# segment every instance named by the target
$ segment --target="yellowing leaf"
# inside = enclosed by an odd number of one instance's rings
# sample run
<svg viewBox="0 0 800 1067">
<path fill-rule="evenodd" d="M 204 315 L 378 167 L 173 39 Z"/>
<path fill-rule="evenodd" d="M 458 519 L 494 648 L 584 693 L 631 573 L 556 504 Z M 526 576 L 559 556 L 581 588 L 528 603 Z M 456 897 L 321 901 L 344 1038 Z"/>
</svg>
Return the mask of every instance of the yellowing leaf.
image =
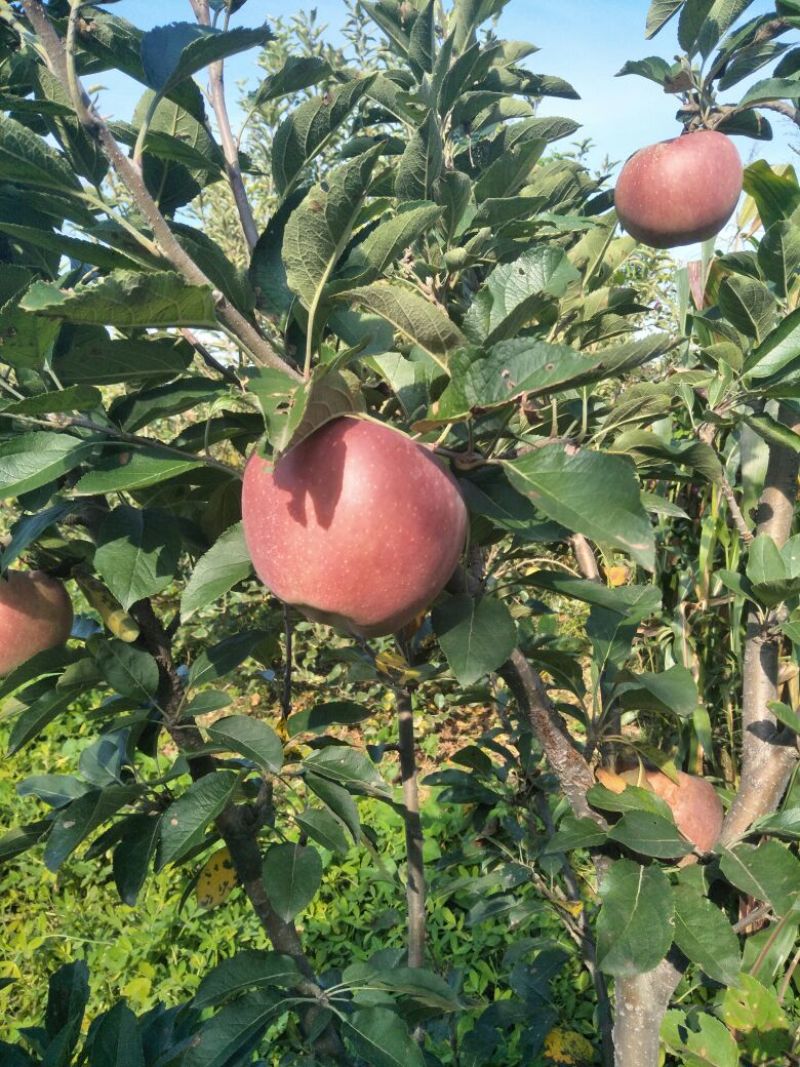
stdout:
<svg viewBox="0 0 800 1067">
<path fill-rule="evenodd" d="M 552 1063 L 562 1065 L 573 1065 L 577 1067 L 591 1063 L 594 1053 L 591 1043 L 579 1033 L 558 1028 L 554 1028 L 546 1037 L 544 1045 L 544 1053 Z"/>
<path fill-rule="evenodd" d="M 196 887 L 196 897 L 198 905 L 202 908 L 210 909 L 223 904 L 237 884 L 237 877 L 229 850 L 224 846 L 213 854 L 206 863 L 199 875 Z"/>
<path fill-rule="evenodd" d="M 606 579 L 609 586 L 613 588 L 621 586 L 626 584 L 630 575 L 630 569 L 623 565 L 608 567 L 606 573 Z"/>
</svg>

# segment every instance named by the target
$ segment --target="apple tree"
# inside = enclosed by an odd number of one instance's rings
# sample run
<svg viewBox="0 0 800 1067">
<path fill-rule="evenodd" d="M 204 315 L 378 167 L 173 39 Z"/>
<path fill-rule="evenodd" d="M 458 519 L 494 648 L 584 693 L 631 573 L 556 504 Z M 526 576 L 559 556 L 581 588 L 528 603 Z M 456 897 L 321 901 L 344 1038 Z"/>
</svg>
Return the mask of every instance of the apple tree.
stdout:
<svg viewBox="0 0 800 1067">
<path fill-rule="evenodd" d="M 90 980 L 80 960 L 53 975 L 44 1025 L 1 1049 L 5 1063 L 211 1067 L 271 1059 L 263 1037 L 278 1017 L 295 1020 L 280 1063 L 394 1065 L 577 1062 L 557 1041 L 547 981 L 570 960 L 581 966 L 598 1036 L 584 1059 L 620 1067 L 741 1062 L 786 1063 L 797 1055 L 800 793 L 797 776 L 800 555 L 794 521 L 800 442 L 800 189 L 792 168 L 746 166 L 743 230 L 733 252 L 704 244 L 702 259 L 669 280 L 670 314 L 641 301 L 652 282 L 634 238 L 619 232 L 612 188 L 557 145 L 577 124 L 538 112 L 541 98 L 577 95 L 563 79 L 528 68 L 534 46 L 496 36 L 504 0 L 364 0 L 356 20 L 361 62 L 319 50 L 287 55 L 250 97 L 254 143 L 234 137 L 222 71 L 226 57 L 270 43 L 271 29 L 240 25 L 241 0 L 191 0 L 191 20 L 142 32 L 101 2 L 23 0 L 0 4 L 0 484 L 9 527 L 0 555 L 3 575 L 34 568 L 70 589 L 78 613 L 69 642 L 54 633 L 38 649 L 3 618 L 14 577 L 0 584 L 0 631 L 14 656 L 0 689 L 12 718 L 8 757 L 76 724 L 75 707 L 91 693 L 93 738 L 69 774 L 50 769 L 19 782 L 33 818 L 0 837 L 0 862 L 35 848 L 51 872 L 88 852 L 132 909 L 151 871 L 179 867 L 190 881 L 228 863 L 273 948 L 225 952 L 188 1002 L 137 1015 L 122 999 L 81 1033 Z M 653 0 L 646 36 L 677 17 L 681 58 L 631 60 L 624 69 L 676 94 L 687 137 L 770 138 L 765 109 L 797 122 L 799 3 L 789 0 L 743 22 L 749 0 Z M 465 819 L 463 850 L 437 865 L 473 902 L 474 917 L 506 915 L 515 930 L 549 907 L 563 924 L 563 945 L 515 947 L 506 995 L 476 1007 L 429 947 L 427 883 L 414 725 L 435 701 L 491 710 L 494 724 L 426 779 Z M 317 974 L 296 920 L 322 885 L 323 858 L 373 844 L 358 807 L 363 796 L 393 807 L 405 821 L 406 950 L 344 960 L 337 974 Z M 113 69 L 142 84 L 132 121 L 108 120 L 90 85 Z M 269 673 L 267 715 L 231 713 L 227 680 L 254 662 Z M 388 703 L 396 717 L 396 743 L 379 753 L 353 742 L 354 729 Z M 298 651 L 323 662 L 311 705 L 294 705 Z M 403 607 L 366 626 L 346 597 L 396 604 L 424 571 Z M 224 206 L 226 226 L 193 226 L 203 197 Z M 241 508 L 245 462 L 265 483 Z M 423 521 L 452 492 L 457 521 Z M 377 452 L 358 465 L 352 429 Z M 410 490 L 418 463 L 431 475 Z M 481 870 L 458 883 L 467 859 Z"/>
</svg>

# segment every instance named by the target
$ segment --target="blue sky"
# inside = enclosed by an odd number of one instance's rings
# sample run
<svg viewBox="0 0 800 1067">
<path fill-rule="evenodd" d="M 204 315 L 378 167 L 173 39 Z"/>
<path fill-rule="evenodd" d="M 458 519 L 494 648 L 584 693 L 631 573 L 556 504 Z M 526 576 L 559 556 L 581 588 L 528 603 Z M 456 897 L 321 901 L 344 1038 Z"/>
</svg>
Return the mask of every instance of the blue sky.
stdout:
<svg viewBox="0 0 800 1067">
<path fill-rule="evenodd" d="M 634 76 L 614 77 L 626 60 L 658 54 L 669 60 L 678 52 L 674 19 L 652 42 L 644 39 L 644 29 L 649 0 L 510 0 L 499 22 L 504 37 L 531 41 L 541 50 L 525 62 L 536 72 L 558 75 L 570 81 L 581 95 L 581 101 L 544 100 L 541 113 L 568 115 L 583 125 L 579 137 L 589 137 L 598 146 L 590 159 L 597 165 L 605 153 L 620 162 L 642 145 L 679 134 L 680 127 L 675 120 L 676 98 L 663 93 L 656 84 Z M 113 10 L 142 27 L 192 19 L 189 0 L 121 0 Z M 800 146 L 800 134 L 789 120 L 776 115 L 770 117 L 776 139 L 767 143 L 741 138 L 735 140 L 745 160 L 762 157 L 773 163 L 795 159 L 790 145 Z M 103 97 L 103 109 L 121 118 L 129 118 L 140 90 L 120 77 L 102 75 L 102 83 L 109 88 Z M 290 16 L 302 6 L 295 0 L 251 0 L 235 18 L 235 24 L 255 25 L 279 16 Z M 233 104 L 238 80 L 256 84 L 259 74 L 252 52 L 228 60 L 227 79 Z M 346 16 L 344 5 L 337 0 L 317 0 L 318 19 L 327 25 L 333 39 Z M 774 10 L 771 0 L 754 0 L 745 17 Z M 737 85 L 728 99 L 734 102 L 744 91 Z"/>
</svg>

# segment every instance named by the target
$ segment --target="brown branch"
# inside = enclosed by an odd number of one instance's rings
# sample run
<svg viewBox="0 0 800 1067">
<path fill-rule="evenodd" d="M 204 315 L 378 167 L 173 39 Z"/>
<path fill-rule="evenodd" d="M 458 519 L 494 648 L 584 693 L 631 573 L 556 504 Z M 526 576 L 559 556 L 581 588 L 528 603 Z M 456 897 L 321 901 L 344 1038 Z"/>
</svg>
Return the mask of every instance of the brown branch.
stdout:
<svg viewBox="0 0 800 1067">
<path fill-rule="evenodd" d="M 679 982 L 682 972 L 682 965 L 675 959 L 668 957 L 653 970 L 629 979 L 618 979 L 615 985 L 615 1013 L 614 1036 L 615 1067 L 660 1067 L 660 1027 L 672 995 Z"/>
<path fill-rule="evenodd" d="M 220 374 L 225 380 L 241 389 L 242 384 L 236 374 L 229 368 L 216 359 L 210 351 L 190 329 L 181 327 L 180 332 L 183 337 L 194 349 L 208 368 Z"/>
<path fill-rule="evenodd" d="M 237 877 L 274 948 L 294 959 L 303 978 L 296 987 L 299 994 L 315 1001 L 322 1001 L 322 989 L 316 982 L 313 970 L 305 954 L 296 928 L 292 922 L 285 922 L 273 909 L 264 888 L 262 877 L 262 858 L 257 838 L 260 814 L 250 806 L 230 803 L 216 820 L 216 826 L 231 855 Z M 141 642 L 157 662 L 159 669 L 159 685 L 155 700 L 163 711 L 165 727 L 180 750 L 199 753 L 188 760 L 192 779 L 196 781 L 215 771 L 217 762 L 203 751 L 206 743 L 193 719 L 180 719 L 184 696 L 184 687 L 174 663 L 170 638 L 148 599 L 144 599 L 130 610 L 141 627 Z M 342 1048 L 335 1032 L 329 1027 L 320 1038 L 320 1050 L 336 1056 Z M 304 1029 L 313 1030 L 314 1018 L 322 1007 L 311 1006 L 304 1020 Z"/>
<path fill-rule="evenodd" d="M 218 319 L 237 339 L 257 363 L 279 369 L 299 381 L 302 376 L 285 362 L 253 325 L 213 285 L 211 281 L 178 242 L 155 201 L 150 194 L 138 169 L 121 149 L 104 120 L 97 114 L 89 98 L 72 72 L 69 55 L 61 39 L 53 27 L 41 0 L 22 0 L 23 9 L 43 45 L 51 71 L 71 92 L 73 106 L 79 120 L 89 135 L 98 143 L 151 229 L 157 245 L 175 269 L 192 285 L 208 287 L 214 292 L 215 308 Z"/>
<path fill-rule="evenodd" d="M 576 816 L 590 818 L 605 827 L 603 818 L 592 810 L 586 799 L 587 790 L 594 784 L 594 774 L 569 734 L 565 724 L 550 700 L 540 676 L 531 666 L 521 650 L 516 648 L 499 672 L 510 688 L 520 709 L 528 718 L 545 756 Z"/>
<path fill-rule="evenodd" d="M 216 61 L 209 66 L 209 96 L 216 119 L 223 150 L 226 173 L 236 206 L 239 219 L 248 249 L 252 253 L 258 240 L 259 234 L 244 184 L 239 162 L 238 150 L 232 131 L 227 106 L 224 85 L 224 61 Z M 199 23 L 204 26 L 210 26 L 210 17 L 207 3 L 192 2 L 192 6 Z"/>
<path fill-rule="evenodd" d="M 424 966 L 426 934 L 426 892 L 423 850 L 424 839 L 420 814 L 412 702 L 408 690 L 397 690 L 398 706 L 399 756 L 405 809 L 404 813 L 405 835 L 407 857 L 406 890 L 408 917 L 408 933 L 407 944 L 408 966 L 416 968 Z"/>
<path fill-rule="evenodd" d="M 759 608 L 752 605 L 747 614 L 743 671 L 741 772 L 739 790 L 726 817 L 721 836 L 722 843 L 730 844 L 742 836 L 756 819 L 776 809 L 785 790 L 798 756 L 797 747 L 779 731 L 775 715 L 768 709 L 769 702 L 777 700 L 781 639 L 774 610 L 763 617 Z M 791 534 L 795 507 L 800 456 L 792 450 L 773 443 L 770 447 L 765 483 L 757 514 L 757 534 L 770 536 L 780 548 Z M 800 431 L 800 421 L 790 409 L 782 407 L 778 418 L 796 432 Z"/>
</svg>

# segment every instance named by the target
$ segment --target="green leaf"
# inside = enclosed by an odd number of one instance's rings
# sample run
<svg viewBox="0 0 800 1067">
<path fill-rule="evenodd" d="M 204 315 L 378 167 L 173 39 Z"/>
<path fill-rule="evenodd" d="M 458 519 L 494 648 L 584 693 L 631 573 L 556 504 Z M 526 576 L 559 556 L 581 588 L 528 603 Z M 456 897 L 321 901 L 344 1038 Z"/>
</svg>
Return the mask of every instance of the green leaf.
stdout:
<svg viewBox="0 0 800 1067">
<path fill-rule="evenodd" d="M 317 429 L 341 415 L 354 414 L 359 410 L 360 396 L 349 388 L 347 380 L 337 371 L 337 362 L 317 365 L 313 370 L 310 378 L 299 384 L 289 380 L 283 373 L 266 368 L 260 368 L 257 374 L 251 376 L 249 387 L 258 396 L 268 429 L 268 436 L 276 455 L 298 444 Z"/>
<path fill-rule="evenodd" d="M 396 1013 L 385 1007 L 370 1007 L 357 1010 L 346 1019 L 345 1028 L 346 1038 L 358 1056 L 373 1067 L 423 1067 L 424 1061 L 420 1048 L 409 1034 L 406 1025 Z"/>
<path fill-rule="evenodd" d="M 54 774 L 42 774 L 28 777 L 18 784 L 16 790 L 19 796 L 33 795 L 55 808 L 62 807 L 87 793 L 91 789 L 88 785 L 74 777 L 68 775 Z"/>
<path fill-rule="evenodd" d="M 106 270 L 125 269 L 129 270 L 137 268 L 135 262 L 123 254 L 94 241 L 88 241 L 29 226 L 16 224 L 10 221 L 0 219 L 0 232 L 25 243 L 64 255 L 81 263 L 90 264 Z"/>
<path fill-rule="evenodd" d="M 631 977 L 652 970 L 665 958 L 673 938 L 674 908 L 670 884 L 664 872 L 658 866 L 642 867 L 626 858 L 613 863 L 600 886 L 602 905 L 597 922 L 597 946 L 598 964 L 603 972 L 619 978 Z"/>
<path fill-rule="evenodd" d="M 308 192 L 306 188 L 300 187 L 287 195 L 270 218 L 253 251 L 249 272 L 250 281 L 255 291 L 257 308 L 275 315 L 287 314 L 295 296 L 288 284 L 282 253 L 286 226 L 293 213 L 303 201 Z"/>
<path fill-rule="evenodd" d="M 317 318 L 321 308 L 324 290 L 350 239 L 370 183 L 373 169 L 378 157 L 377 148 L 331 171 L 322 184 L 315 185 L 287 222 L 283 242 L 283 257 L 289 288 L 300 296 L 309 313 L 306 333 L 312 338 L 321 325 Z"/>
<path fill-rule="evenodd" d="M 739 102 L 738 107 L 778 100 L 788 99 L 794 101 L 800 100 L 800 78 L 770 78 L 762 80 L 749 87 Z"/>
<path fill-rule="evenodd" d="M 285 96 L 292 96 L 328 77 L 332 72 L 329 62 L 319 56 L 291 56 L 277 72 L 265 78 L 252 98 L 253 106 L 260 107 L 269 102 Z"/>
<path fill-rule="evenodd" d="M 314 774 L 328 779 L 348 788 L 384 798 L 390 795 L 391 790 L 365 754 L 347 746 L 336 745 L 324 748 L 314 753 L 304 761 L 303 766 Z"/>
<path fill-rule="evenodd" d="M 652 0 L 648 11 L 645 32 L 645 37 L 649 39 L 655 36 L 671 18 L 675 15 L 685 0 Z"/>
<path fill-rule="evenodd" d="M 308 787 L 326 806 L 333 813 L 346 825 L 356 843 L 361 838 L 360 821 L 357 807 L 349 792 L 343 787 L 324 777 L 311 773 L 306 769 L 305 782 Z"/>
<path fill-rule="evenodd" d="M 168 864 L 179 862 L 184 855 L 204 840 L 206 829 L 222 812 L 230 801 L 238 780 L 238 775 L 235 771 L 223 770 L 208 775 L 191 784 L 185 792 L 167 808 L 161 821 L 160 844 L 157 866 L 159 870 Z"/>
<path fill-rule="evenodd" d="M 721 285 L 718 298 L 719 307 L 727 319 L 742 333 L 751 338 L 758 344 L 767 336 L 775 323 L 777 305 L 775 297 L 765 284 L 756 279 L 739 275 L 730 275 Z"/>
<path fill-rule="evenodd" d="M 541 512 L 570 529 L 599 542 L 613 545 L 626 551 L 647 570 L 654 568 L 654 537 L 648 516 L 641 503 L 639 487 L 632 464 L 624 457 L 580 449 L 565 449 L 563 445 L 554 444 L 543 447 L 504 465 L 511 483 L 532 501 Z"/>
<path fill-rule="evenodd" d="M 671 810 L 664 800 L 649 790 L 635 786 L 628 785 L 622 793 L 615 793 L 599 783 L 591 786 L 586 795 L 589 803 L 600 810 L 623 813 L 637 811 L 643 811 L 659 815 L 667 822 L 672 820 Z"/>
<path fill-rule="evenodd" d="M 680 1055 L 681 1061 L 687 1067 L 739 1067 L 740 1061 L 738 1045 L 733 1036 L 719 1020 L 705 1012 L 693 1013 L 692 1023 L 697 1029 L 690 1028 L 687 1023 L 685 1014 L 679 1010 L 667 1011 L 661 1032 L 662 1038 L 667 1048 Z"/>
<path fill-rule="evenodd" d="M 245 544 L 242 523 L 237 523 L 224 532 L 208 552 L 197 561 L 181 598 L 181 615 L 184 620 L 216 601 L 232 588 L 250 576 L 253 572 L 252 563 Z"/>
<path fill-rule="evenodd" d="M 640 710 L 649 710 L 672 713 L 686 719 L 695 713 L 699 702 L 697 686 L 692 672 L 687 668 L 676 665 L 663 672 L 643 672 L 632 675 L 632 680 L 624 681 L 616 686 L 614 692 L 622 707 Z"/>
<path fill-rule="evenodd" d="M 663 86 L 671 79 L 673 69 L 671 65 L 660 56 L 650 56 L 643 59 L 634 61 L 630 60 L 625 63 L 615 76 L 638 75 Z"/>
<path fill-rule="evenodd" d="M 90 1046 L 88 1061 L 89 1067 L 145 1067 L 144 1050 L 136 1016 L 124 1002 L 118 1002 L 107 1012 L 100 1017 L 96 1024 Z"/>
<path fill-rule="evenodd" d="M 207 732 L 212 741 L 225 749 L 239 753 L 269 772 L 278 773 L 283 765 L 283 747 L 280 739 L 272 728 L 264 722 L 249 716 L 230 716 L 219 720 L 209 727 Z"/>
<path fill-rule="evenodd" d="M 22 712 L 17 718 L 8 740 L 8 756 L 13 755 L 41 733 L 44 728 L 71 705 L 74 700 L 74 693 L 65 693 L 57 689 L 44 693 Z"/>
<path fill-rule="evenodd" d="M 314 97 L 293 110 L 277 129 L 272 144 L 272 173 L 277 192 L 283 197 L 292 188 L 304 169 L 328 143 L 348 118 L 372 83 L 374 76 L 352 80 L 334 88 L 324 96 Z"/>
<path fill-rule="evenodd" d="M 233 1064 L 245 1062 L 243 1057 L 249 1057 L 255 1045 L 271 1020 L 282 1008 L 282 997 L 267 989 L 250 993 L 224 1008 L 204 1023 L 199 1031 L 191 1039 L 190 1044 L 181 1061 L 181 1067 L 228 1067 Z"/>
<path fill-rule="evenodd" d="M 196 23 L 173 23 L 168 25 L 158 26 L 143 35 L 141 43 L 141 58 L 146 84 L 163 94 L 193 74 L 209 65 L 246 50 L 263 45 L 274 38 L 267 25 L 255 28 L 240 27 L 226 31 L 200 26 Z"/>
<path fill-rule="evenodd" d="M 419 75 L 430 74 L 433 70 L 436 47 L 434 13 L 434 0 L 429 0 L 419 12 L 414 20 L 409 37 L 408 59 L 410 64 Z"/>
<path fill-rule="evenodd" d="M 486 354 L 471 349 L 464 353 L 465 368 L 454 362 L 452 369 L 453 379 L 436 403 L 435 409 L 421 421 L 424 426 L 466 419 L 472 411 L 505 405 L 522 396 L 541 396 L 565 388 L 575 388 L 664 355 L 671 346 L 669 338 L 662 334 L 655 334 L 647 338 L 612 346 L 593 354 L 582 353 L 567 345 L 554 344 L 533 338 L 516 338 L 496 343 Z"/>
<path fill-rule="evenodd" d="M 797 905 L 800 882 L 800 861 L 778 841 L 767 841 L 757 846 L 741 844 L 732 849 L 721 849 L 720 871 L 730 882 L 744 893 L 771 904 L 778 915 L 784 915 Z"/>
<path fill-rule="evenodd" d="M 438 117 L 432 109 L 410 138 L 397 165 L 394 187 L 395 196 L 401 201 L 429 200 L 433 198 L 434 185 L 441 175 L 443 161 L 443 147 Z"/>
<path fill-rule="evenodd" d="M 486 596 L 477 601 L 466 595 L 447 597 L 435 607 L 433 613 L 433 628 L 453 672 L 461 686 L 468 686 L 503 664 L 515 646 L 517 638 L 515 624 L 507 607 L 501 600 Z"/>
<path fill-rule="evenodd" d="M 98 573 L 114 596 L 126 610 L 139 600 L 160 593 L 169 586 L 175 577 L 181 545 L 177 530 L 169 516 L 154 510 L 142 510 L 122 505 L 111 511 L 103 521 L 99 531 L 94 561 Z"/>
<path fill-rule="evenodd" d="M 137 432 L 147 425 L 161 419 L 166 419 L 205 404 L 211 404 L 227 395 L 227 386 L 214 384 L 208 377 L 186 378 L 137 393 L 116 398 L 110 406 L 109 417 L 129 433 Z"/>
<path fill-rule="evenodd" d="M 643 811 L 632 811 L 623 815 L 607 834 L 609 838 L 640 854 L 658 858 L 669 859 L 683 856 L 692 851 L 692 847 L 677 829 L 673 821 L 655 813 Z"/>
<path fill-rule="evenodd" d="M 753 0 L 686 0 L 681 15 L 678 30 L 679 42 L 686 52 L 693 54 L 697 51 L 706 59 L 722 36 L 747 8 L 752 4 Z"/>
<path fill-rule="evenodd" d="M 490 346 L 513 335 L 529 320 L 549 307 L 555 299 L 563 296 L 569 285 L 580 280 L 580 273 L 571 263 L 562 249 L 549 245 L 539 245 L 529 249 L 516 260 L 498 265 L 475 296 L 464 320 L 463 326 L 466 336 L 477 344 Z"/>
<path fill-rule="evenodd" d="M 291 957 L 270 951 L 256 950 L 245 950 L 219 963 L 204 976 L 192 1002 L 194 1008 L 201 1009 L 218 1004 L 243 990 L 274 986 L 291 988 L 300 980 L 301 976 L 295 960 Z"/>
<path fill-rule="evenodd" d="M 313 900 L 321 885 L 323 869 L 319 854 L 314 848 L 287 843 L 271 846 L 267 851 L 262 870 L 264 886 L 272 907 L 285 922 L 289 922 Z"/>
<path fill-rule="evenodd" d="M 744 191 L 754 198 L 763 225 L 766 231 L 777 221 L 790 218 L 800 204 L 800 188 L 792 168 L 787 173 L 780 175 L 763 160 L 758 160 L 745 168 L 743 181 Z"/>
<path fill-rule="evenodd" d="M 356 245 L 350 253 L 342 268 L 337 273 L 337 284 L 342 283 L 364 285 L 376 280 L 411 246 L 439 220 L 443 210 L 434 203 L 408 203 L 401 206 L 396 216 L 380 224 L 368 234 L 365 240 Z"/>
<path fill-rule="evenodd" d="M 1 409 L 5 417 L 15 415 L 38 416 L 45 414 L 75 412 L 85 413 L 102 405 L 102 396 L 99 391 L 89 386 L 70 386 L 61 390 L 37 394 L 9 404 Z"/>
<path fill-rule="evenodd" d="M 131 697 L 144 702 L 149 702 L 158 689 L 159 679 L 159 671 L 157 662 L 149 653 L 117 639 L 95 638 L 92 649 L 96 663 L 106 681 L 119 695 Z"/>
<path fill-rule="evenodd" d="M 523 140 L 511 147 L 485 169 L 475 184 L 474 189 L 475 201 L 480 204 L 487 200 L 514 197 L 525 185 L 533 169 L 548 144 L 544 139 Z"/>
<path fill-rule="evenodd" d="M 308 809 L 303 812 L 294 816 L 295 821 L 304 833 L 323 847 L 336 854 L 343 855 L 347 853 L 349 845 L 339 820 L 326 810 Z"/>
<path fill-rule="evenodd" d="M 325 732 L 331 725 L 343 725 L 354 726 L 373 715 L 375 709 L 350 701 L 343 700 L 319 704 L 291 715 L 286 722 L 287 733 L 291 737 L 308 732 Z"/>
<path fill-rule="evenodd" d="M 135 801 L 141 795 L 141 789 L 137 786 L 113 785 L 103 790 L 92 790 L 60 811 L 52 825 L 44 852 L 44 863 L 50 871 L 56 871 L 89 834 L 99 827 L 123 807 Z"/>
<path fill-rule="evenodd" d="M 661 608 L 661 592 L 656 585 L 636 585 L 614 588 L 601 583 L 576 577 L 565 572 L 552 570 L 537 570 L 526 577 L 525 582 L 537 588 L 545 589 L 617 613 L 628 621 L 637 623 L 659 612 Z"/>
<path fill-rule="evenodd" d="M 235 670 L 243 661 L 254 653 L 264 643 L 268 636 L 267 632 L 262 630 L 250 630 L 230 636 L 203 652 L 193 663 L 190 670 L 187 685 L 190 689 L 216 680 Z"/>
<path fill-rule="evenodd" d="M 751 354 L 745 364 L 745 372 L 752 379 L 760 380 L 778 376 L 784 371 L 791 371 L 793 362 L 800 357 L 800 308 L 789 313 Z"/>
<path fill-rule="evenodd" d="M 161 817 L 143 814 L 135 814 L 126 818 L 124 833 L 113 854 L 112 866 L 115 884 L 121 900 L 129 906 L 133 907 L 144 884 L 160 838 L 161 828 Z"/>
<path fill-rule="evenodd" d="M 0 113 L 0 171 L 5 181 L 16 182 L 52 190 L 60 194 L 80 192 L 80 183 L 66 159 L 26 126 Z"/>
<path fill-rule="evenodd" d="M 775 284 L 777 293 L 781 296 L 786 296 L 794 278 L 800 269 L 800 227 L 791 222 L 782 220 L 772 224 L 765 234 L 758 246 L 758 262 L 765 276 Z"/>
<path fill-rule="evenodd" d="M 342 294 L 341 298 L 378 315 L 390 323 L 397 331 L 419 347 L 446 370 L 451 352 L 465 343 L 462 334 L 446 315 L 423 297 L 399 285 L 383 282 L 377 282 L 366 287 L 354 289 Z"/>
<path fill-rule="evenodd" d="M 0 444 L 0 499 L 20 496 L 46 485 L 81 464 L 94 446 L 95 442 L 81 440 L 66 434 L 38 431 L 13 437 Z"/>
<path fill-rule="evenodd" d="M 561 822 L 557 831 L 552 836 L 543 849 L 543 856 L 579 848 L 601 847 L 606 842 L 607 834 L 594 819 L 587 817 L 576 818 L 568 814 Z"/>
<path fill-rule="evenodd" d="M 54 364 L 61 382 L 66 385 L 75 384 L 105 385 L 170 378 L 186 369 L 193 359 L 193 349 L 183 340 L 177 344 L 159 341 L 111 339 L 103 329 L 97 336 L 92 330 L 90 337 L 78 337 L 66 353 L 56 358 Z"/>
<path fill-rule="evenodd" d="M 735 984 L 741 967 L 741 954 L 737 937 L 724 913 L 704 895 L 689 885 L 676 885 L 673 890 L 675 909 L 675 943 L 688 959 L 699 966 L 712 980 L 726 986 Z"/>
<path fill-rule="evenodd" d="M 36 282 L 27 292 L 20 305 L 24 310 L 78 324 L 97 324 L 124 328 L 166 326 L 212 326 L 216 325 L 214 300 L 211 288 L 189 285 L 176 272 L 152 270 L 148 272 L 116 271 L 92 283 L 79 285 L 67 292 L 50 283 Z"/>
<path fill-rule="evenodd" d="M 774 445 L 790 449 L 795 452 L 800 452 L 800 435 L 768 414 L 760 414 L 758 415 L 745 415 L 743 421 L 757 434 L 770 445 Z"/>
<path fill-rule="evenodd" d="M 115 492 L 136 490 L 159 484 L 190 471 L 199 471 L 203 469 L 202 460 L 184 459 L 169 452 L 154 448 L 123 454 L 117 458 L 114 465 L 99 465 L 81 478 L 74 490 L 80 495 L 104 495 Z"/>
<path fill-rule="evenodd" d="M 63 1065 L 68 1064 L 79 1037 L 86 1007 L 89 1000 L 89 977 L 87 965 L 83 960 L 70 964 L 63 965 L 49 978 L 47 1002 L 44 1021 L 44 1035 L 53 1041 L 53 1046 L 63 1059 Z M 51 1067 L 45 1062 L 42 1067 Z"/>
</svg>

